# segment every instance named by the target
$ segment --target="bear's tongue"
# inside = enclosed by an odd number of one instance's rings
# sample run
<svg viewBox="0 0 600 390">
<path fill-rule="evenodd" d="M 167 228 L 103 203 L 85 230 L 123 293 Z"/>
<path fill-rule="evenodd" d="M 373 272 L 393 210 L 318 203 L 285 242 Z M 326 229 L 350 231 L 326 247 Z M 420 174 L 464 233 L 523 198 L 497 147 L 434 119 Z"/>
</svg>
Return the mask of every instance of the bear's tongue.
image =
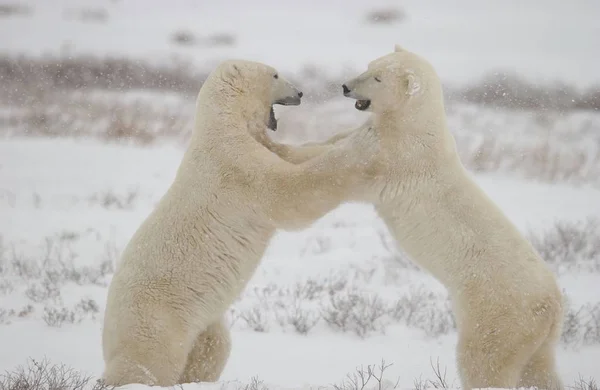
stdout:
<svg viewBox="0 0 600 390">
<path fill-rule="evenodd" d="M 275 116 L 273 106 L 271 106 L 270 110 L 270 114 L 268 123 L 267 127 L 273 131 L 276 131 L 277 129 L 277 120 Z"/>
</svg>

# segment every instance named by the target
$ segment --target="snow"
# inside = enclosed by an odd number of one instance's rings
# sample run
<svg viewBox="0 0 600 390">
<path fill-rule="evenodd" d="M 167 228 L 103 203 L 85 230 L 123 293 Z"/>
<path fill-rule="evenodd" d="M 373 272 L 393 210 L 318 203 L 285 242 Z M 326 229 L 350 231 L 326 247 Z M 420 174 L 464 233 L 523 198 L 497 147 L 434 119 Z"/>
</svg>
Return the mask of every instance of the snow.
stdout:
<svg viewBox="0 0 600 390">
<path fill-rule="evenodd" d="M 292 74 L 309 65 L 336 77 L 364 69 L 369 61 L 392 50 L 396 42 L 430 59 L 444 80 L 455 85 L 470 83 L 491 70 L 512 70 L 532 81 L 560 80 L 583 89 L 599 82 L 600 57 L 597 46 L 600 2 L 584 0 L 474 1 L 392 0 L 305 0 L 301 2 L 274 0 L 201 2 L 189 0 L 57 0 L 51 1 L 17 0 L 31 9 L 29 14 L 3 17 L 0 22 L 0 54 L 122 56 L 154 62 L 188 60 L 206 70 L 224 57 L 240 57 L 266 62 Z M 392 364 L 385 377 L 403 388 L 413 388 L 415 379 L 433 377 L 430 362 L 438 359 L 450 385 L 459 386 L 454 353 L 457 333 L 451 328 L 445 288 L 428 274 L 414 267 L 399 250 L 370 204 L 344 204 L 304 231 L 279 233 L 274 237 L 258 270 L 230 312 L 234 348 L 219 384 L 187 385 L 183 388 L 233 388 L 258 376 L 270 389 L 327 386 L 341 381 L 358 366 L 378 363 L 383 359 Z M 146 146 L 86 139 L 15 137 L 0 140 L 0 371 L 13 369 L 30 358 L 47 358 L 98 377 L 104 368 L 100 340 L 104 303 L 111 272 L 101 273 L 102 265 L 115 263 L 120 251 L 169 186 L 181 160 L 184 145 L 168 138 Z M 502 145 L 525 147 L 546 142 L 563 151 L 585 151 L 588 174 L 578 182 L 525 177 L 523 164 L 494 172 L 474 172 L 475 180 L 527 237 L 543 234 L 557 223 L 575 223 L 600 216 L 600 189 L 593 173 L 600 172 L 598 126 L 600 116 L 593 112 L 551 113 L 503 111 L 471 105 L 449 107 L 449 124 L 456 135 L 470 140 L 492 134 L 500 135 Z M 399 301 L 414 308 L 416 320 L 385 315 L 361 337 L 352 329 L 337 329 L 321 320 L 304 335 L 297 332 L 287 317 L 298 304 L 301 312 L 315 315 L 328 304 L 327 291 L 312 298 L 298 290 L 312 283 L 329 289 L 340 280 L 348 284 L 335 293 L 377 300 L 387 307 Z M 580 377 L 600 379 L 600 333 L 596 342 L 584 342 L 582 330 L 573 341 L 558 345 L 558 364 L 563 381 L 569 386 Z M 600 304 L 600 274 L 568 263 L 557 272 L 560 284 L 575 309 Z M 358 123 L 359 114 L 345 100 L 318 107 L 298 107 L 316 128 L 322 118 L 335 117 L 337 126 Z M 233 46 L 178 46 L 170 42 L 171 33 L 185 29 L 200 37 L 224 33 L 236 39 Z M 194 106 L 176 94 L 139 91 L 119 95 L 120 100 L 143 98 L 158 106 Z M 397 6 L 407 17 L 397 24 L 368 24 L 364 20 L 369 11 Z M 73 16 L 81 9 L 105 9 L 107 20 L 86 23 Z M 50 326 L 47 309 L 78 312 L 78 319 Z M 79 313 L 77 307 L 84 300 L 94 300 L 99 310 Z M 255 309 L 264 315 L 261 325 L 242 319 Z M 48 278 L 39 270 L 59 273 L 57 284 L 45 285 Z M 21 275 L 16 271 L 16 263 L 34 267 Z M 111 101 L 114 93 L 98 92 L 97 97 Z M 304 133 L 286 134 L 282 125 L 283 137 L 301 139 Z M 32 304 L 33 310 L 21 316 L 13 314 L 22 310 Z M 129 389 L 143 390 L 145 386 L 129 385 Z"/>
</svg>

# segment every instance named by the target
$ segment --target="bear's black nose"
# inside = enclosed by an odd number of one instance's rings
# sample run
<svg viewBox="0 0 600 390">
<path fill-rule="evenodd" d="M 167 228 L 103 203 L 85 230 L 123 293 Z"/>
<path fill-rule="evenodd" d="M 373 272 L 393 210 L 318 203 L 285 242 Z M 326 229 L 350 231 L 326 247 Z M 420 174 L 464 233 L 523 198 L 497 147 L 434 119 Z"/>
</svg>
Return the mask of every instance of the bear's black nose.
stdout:
<svg viewBox="0 0 600 390">
<path fill-rule="evenodd" d="M 343 90 L 343 94 L 346 95 L 350 93 L 350 89 L 344 84 L 342 86 Z"/>
<path fill-rule="evenodd" d="M 303 92 L 299 91 L 301 92 L 298 92 L 298 97 L 301 98 L 303 97 Z"/>
</svg>

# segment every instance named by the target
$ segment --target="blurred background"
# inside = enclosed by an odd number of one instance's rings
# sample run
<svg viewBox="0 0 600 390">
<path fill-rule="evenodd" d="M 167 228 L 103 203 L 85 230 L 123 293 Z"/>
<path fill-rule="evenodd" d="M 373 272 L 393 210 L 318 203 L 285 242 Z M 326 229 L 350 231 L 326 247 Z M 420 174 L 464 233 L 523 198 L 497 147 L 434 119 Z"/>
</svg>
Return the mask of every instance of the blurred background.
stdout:
<svg viewBox="0 0 600 390">
<path fill-rule="evenodd" d="M 121 251 L 172 181 L 192 129 L 195 99 L 204 79 L 219 61 L 235 57 L 271 64 L 305 92 L 301 107 L 274 107 L 280 120 L 278 131 L 268 135 L 281 142 L 298 143 L 319 140 L 361 124 L 366 114 L 354 110 L 354 101 L 341 97 L 341 82 L 365 70 L 369 62 L 392 51 L 396 43 L 429 59 L 443 80 L 449 126 L 456 139 L 462 161 L 481 186 L 527 236 L 556 273 L 569 301 L 558 362 L 565 383 L 592 390 L 590 378 L 600 379 L 600 114 L 600 0 L 397 0 L 253 0 L 0 0 L 0 372 L 42 357 L 97 376 L 103 371 L 100 337 L 106 289 Z M 440 387 L 431 371 L 430 360 L 447 368 L 449 386 L 457 378 L 454 360 L 455 326 L 444 287 L 405 257 L 370 205 L 342 205 L 305 232 L 278 232 L 245 293 L 229 311 L 235 345 L 223 378 L 246 381 L 255 376 L 283 385 L 334 383 L 358 366 L 385 361 L 396 364 L 387 372 L 404 387 Z"/>
<path fill-rule="evenodd" d="M 6 0 L 0 6 L 0 75 L 2 82 L 2 133 L 9 134 L 123 137 L 147 141 L 157 136 L 178 136 L 189 132 L 190 108 L 179 103 L 193 101 L 204 78 L 224 58 L 243 58 L 265 62 L 275 67 L 302 86 L 306 94 L 305 105 L 290 112 L 283 107 L 280 139 L 297 140 L 328 135 L 332 130 L 355 123 L 350 101 L 337 108 L 351 111 L 345 117 L 326 104 L 340 97 L 340 84 L 347 77 L 365 69 L 368 62 L 391 51 L 395 42 L 430 59 L 445 83 L 452 118 L 459 121 L 452 129 L 461 132 L 474 126 L 485 139 L 485 153 L 498 153 L 490 144 L 516 137 L 520 140 L 507 143 L 509 148 L 538 132 L 547 139 L 566 133 L 573 135 L 569 146 L 577 147 L 576 129 L 563 130 L 558 114 L 580 111 L 586 129 L 600 105 L 600 62 L 598 45 L 600 4 L 592 0 L 562 1 L 490 1 L 462 0 L 451 3 L 431 0 L 317 1 L 260 1 L 128 0 L 54 0 L 50 1 Z M 537 120 L 525 133 L 521 129 L 507 130 L 503 124 L 482 124 L 488 121 L 503 121 L 499 116 L 480 114 L 473 124 L 463 105 L 454 113 L 454 102 L 472 103 L 482 108 L 531 110 Z M 156 107 L 143 97 L 156 96 Z M 462 142 L 462 150 L 475 148 Z"/>
</svg>

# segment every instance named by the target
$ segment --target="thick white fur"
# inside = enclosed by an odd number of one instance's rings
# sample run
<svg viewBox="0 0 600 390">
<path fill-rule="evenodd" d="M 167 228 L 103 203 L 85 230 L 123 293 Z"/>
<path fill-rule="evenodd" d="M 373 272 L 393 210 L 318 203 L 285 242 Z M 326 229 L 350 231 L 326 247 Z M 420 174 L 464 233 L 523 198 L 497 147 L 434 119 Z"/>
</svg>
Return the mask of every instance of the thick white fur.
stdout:
<svg viewBox="0 0 600 390">
<path fill-rule="evenodd" d="M 352 98 L 370 101 L 371 118 L 381 149 L 380 157 L 385 168 L 382 177 L 370 184 L 371 198 L 364 199 L 373 203 L 401 247 L 420 265 L 428 270 L 446 286 L 451 297 L 458 329 L 457 361 L 463 388 L 533 386 L 549 389 L 563 388 L 555 367 L 555 346 L 560 336 L 563 316 L 562 296 L 554 275 L 529 243 L 490 198 L 477 186 L 459 160 L 454 140 L 447 127 L 441 84 L 434 69 L 426 60 L 397 46 L 394 52 L 372 62 L 365 73 L 346 83 Z M 303 150 L 295 151 L 285 146 L 283 155 L 293 155 L 296 163 L 332 148 L 329 143 L 320 147 L 313 145 Z"/>
<path fill-rule="evenodd" d="M 224 314 L 252 276 L 275 230 L 304 228 L 346 200 L 355 200 L 363 196 L 354 189 L 364 187 L 374 173 L 374 157 L 378 152 L 373 132 L 367 129 L 353 133 L 333 150 L 302 164 L 295 165 L 284 161 L 255 140 L 265 132 L 272 103 L 297 96 L 298 91 L 268 66 L 248 61 L 225 61 L 214 70 L 200 90 L 197 101 L 195 127 L 191 141 L 172 184 L 157 206 L 136 232 L 126 247 L 109 288 L 103 330 L 104 378 L 108 385 L 139 383 L 148 385 L 171 386 L 179 383 L 218 380 L 230 352 L 229 331 L 223 319 Z"/>
</svg>

